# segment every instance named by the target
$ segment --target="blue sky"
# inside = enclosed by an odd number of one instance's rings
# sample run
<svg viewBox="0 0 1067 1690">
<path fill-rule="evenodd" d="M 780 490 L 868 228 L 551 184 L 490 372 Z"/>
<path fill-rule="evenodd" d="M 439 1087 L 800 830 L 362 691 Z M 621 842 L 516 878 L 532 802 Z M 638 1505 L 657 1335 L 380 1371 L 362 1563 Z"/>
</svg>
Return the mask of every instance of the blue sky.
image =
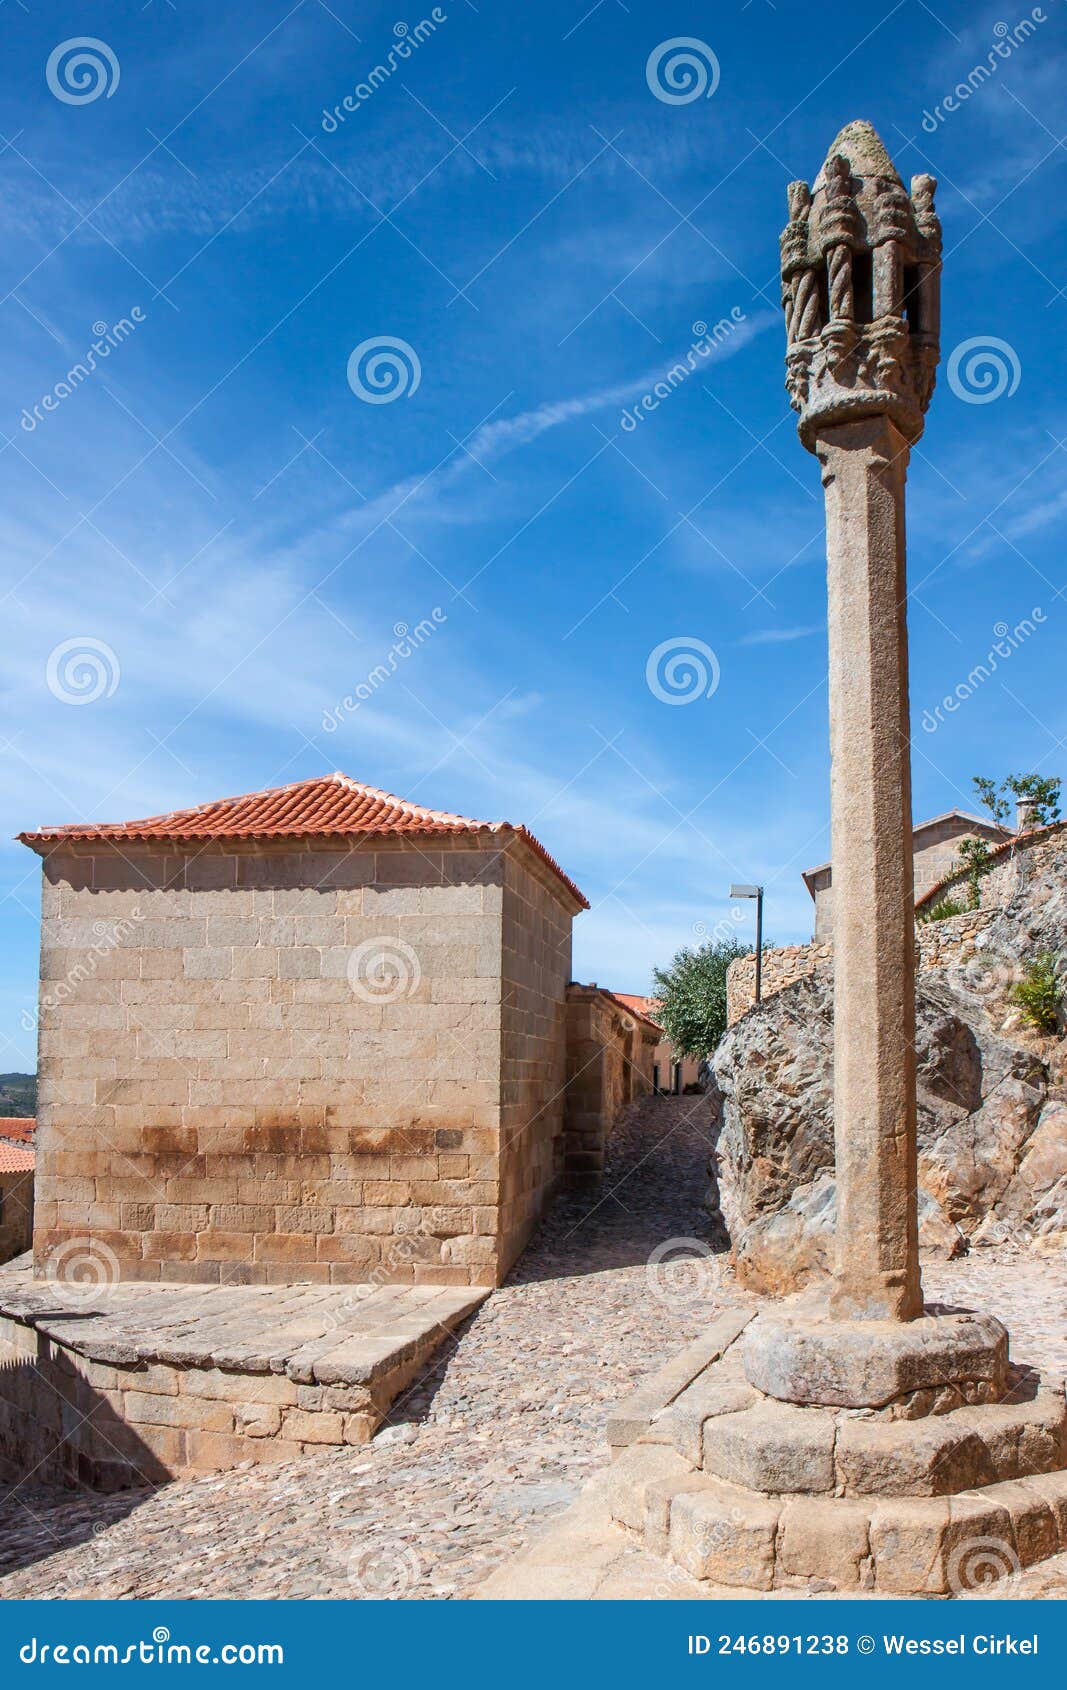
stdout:
<svg viewBox="0 0 1067 1690">
<path fill-rule="evenodd" d="M 909 485 L 915 809 L 923 816 L 969 801 L 972 773 L 1064 769 L 1063 645 L 1067 458 L 1063 435 L 1065 149 L 1060 144 L 1066 31 L 1061 0 L 1033 8 L 902 0 L 823 12 L 788 0 L 698 5 L 579 0 L 449 0 L 436 11 L 338 0 L 68 5 L 5 5 L 0 286 L 2 319 L 3 839 L 38 823 L 133 817 L 336 769 L 431 805 L 531 825 L 593 901 L 576 926 L 575 974 L 626 990 L 646 990 L 652 966 L 729 916 L 731 880 L 766 883 L 768 933 L 781 942 L 810 936 L 812 906 L 799 871 L 829 855 L 823 526 L 817 463 L 798 445 L 784 387 L 776 252 L 790 178 L 812 179 L 838 128 L 856 116 L 874 121 L 903 175 L 935 173 L 945 236 L 942 370 Z M 2 845 L 0 1068 L 32 1067 L 39 863 L 22 846 Z M 701 42 L 710 95 L 668 104 L 649 86 L 649 56 L 680 36 Z M 368 403 L 347 379 L 354 349 L 384 339 L 406 343 L 389 403 Z M 692 377 L 631 428 L 623 413 L 716 322 L 729 325 Z M 954 713 L 923 717 L 1035 608 L 1044 617 Z M 680 706 L 652 684 L 675 645 L 696 652 L 718 687 Z M 972 392 L 946 375 L 953 349 L 989 339 L 1007 379 Z M 338 708 L 390 654 L 397 625 L 434 628 L 356 710 Z M 1025 16 L 1043 19 L 952 112 L 943 100 Z M 124 322 L 106 359 L 60 398 L 56 387 L 106 328 Z M 87 82 L 53 49 L 86 35 L 105 45 Z M 409 52 L 368 92 L 364 81 L 405 35 Z"/>
</svg>

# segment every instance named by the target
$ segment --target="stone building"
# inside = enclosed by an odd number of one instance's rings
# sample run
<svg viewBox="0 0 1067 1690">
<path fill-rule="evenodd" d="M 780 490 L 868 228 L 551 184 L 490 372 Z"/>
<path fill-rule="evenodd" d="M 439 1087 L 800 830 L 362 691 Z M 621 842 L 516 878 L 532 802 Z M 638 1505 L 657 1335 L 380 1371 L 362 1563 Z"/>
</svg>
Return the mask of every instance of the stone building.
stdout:
<svg viewBox="0 0 1067 1690">
<path fill-rule="evenodd" d="M 613 1124 L 625 1106 L 654 1090 L 653 1055 L 662 1034 L 657 1024 L 623 997 L 597 985 L 572 983 L 567 990 L 567 1076 L 564 1113 L 564 1165 L 571 1187 L 595 1184 L 603 1172 L 607 1140 Z"/>
<path fill-rule="evenodd" d="M 915 824 L 912 837 L 914 884 L 916 901 L 920 900 L 930 889 L 950 875 L 956 862 L 959 844 L 964 838 L 981 837 L 994 846 L 1010 840 L 1013 831 L 956 809 Z M 803 871 L 803 879 L 815 904 L 814 941 L 827 944 L 832 939 L 833 917 L 832 862 Z"/>
<path fill-rule="evenodd" d="M 562 1167 L 567 985 L 571 975 L 571 923 L 587 900 L 526 828 L 426 809 L 337 773 L 132 823 L 51 827 L 20 836 L 43 860 L 36 1271 L 46 1274 L 56 1254 L 84 1244 L 116 1264 L 122 1280 L 348 1283 L 383 1274 L 392 1282 L 497 1284 L 524 1244 Z"/>
<path fill-rule="evenodd" d="M 0 1138 L 0 1263 L 6 1262 L 28 1250 L 31 1245 L 33 1224 L 35 1151 L 30 1144 L 13 1143 Z"/>
<path fill-rule="evenodd" d="M 701 1059 L 679 1053 L 669 1040 L 658 1019 L 656 998 L 647 995 L 615 993 L 616 997 L 633 1011 L 650 1021 L 658 1029 L 659 1037 L 652 1054 L 652 1087 L 655 1093 L 683 1093 L 687 1087 L 699 1084 Z"/>
</svg>

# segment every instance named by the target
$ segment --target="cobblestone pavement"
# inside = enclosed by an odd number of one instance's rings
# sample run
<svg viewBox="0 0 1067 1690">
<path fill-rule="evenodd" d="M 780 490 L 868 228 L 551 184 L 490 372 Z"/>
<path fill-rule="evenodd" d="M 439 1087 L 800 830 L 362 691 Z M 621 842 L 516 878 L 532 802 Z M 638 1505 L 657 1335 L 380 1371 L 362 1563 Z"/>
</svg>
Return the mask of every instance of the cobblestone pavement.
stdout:
<svg viewBox="0 0 1067 1690">
<path fill-rule="evenodd" d="M 332 1450 L 287 1466 L 238 1470 L 117 1497 L 82 1496 L 24 1484 L 0 1502 L 0 1597 L 199 1598 L 462 1597 L 569 1503 L 605 1458 L 603 1426 L 608 1409 L 737 1294 L 717 1252 L 722 1246 L 703 1207 L 711 1129 L 703 1098 L 649 1100 L 613 1136 L 606 1180 L 599 1194 L 560 1199 L 508 1282 L 474 1316 L 425 1380 L 393 1407 L 393 1425 L 365 1448 Z M 928 1297 L 993 1309 L 1012 1326 L 1015 1357 L 1061 1374 L 1067 1371 L 1067 1264 L 1056 1258 L 983 1255 L 926 1271 Z M 1013 1595 L 1067 1596 L 1067 1556 L 1023 1576 Z"/>
</svg>

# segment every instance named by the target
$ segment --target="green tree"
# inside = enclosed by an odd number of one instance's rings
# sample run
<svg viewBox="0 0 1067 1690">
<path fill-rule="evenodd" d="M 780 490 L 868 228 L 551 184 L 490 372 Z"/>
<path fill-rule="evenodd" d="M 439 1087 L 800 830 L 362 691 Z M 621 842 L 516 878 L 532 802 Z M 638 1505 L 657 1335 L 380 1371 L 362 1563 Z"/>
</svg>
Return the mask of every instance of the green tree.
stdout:
<svg viewBox="0 0 1067 1690">
<path fill-rule="evenodd" d="M 1011 807 L 1004 794 L 1009 793 L 1016 799 L 1028 799 L 1032 801 L 1031 818 L 1035 826 L 1047 825 L 1060 819 L 1060 806 L 1061 782 L 1059 777 L 1030 774 L 1007 776 L 998 786 L 989 777 L 973 777 L 973 784 L 980 802 L 989 812 L 993 821 L 1001 826 L 1010 819 Z"/>
<path fill-rule="evenodd" d="M 695 949 L 685 947 L 677 952 L 667 968 L 653 970 L 657 1016 L 675 1050 L 684 1055 L 699 1057 L 709 1055 L 720 1042 L 727 1025 L 726 974 L 730 963 L 736 958 L 751 954 L 751 948 L 731 938 L 707 943 Z"/>
</svg>

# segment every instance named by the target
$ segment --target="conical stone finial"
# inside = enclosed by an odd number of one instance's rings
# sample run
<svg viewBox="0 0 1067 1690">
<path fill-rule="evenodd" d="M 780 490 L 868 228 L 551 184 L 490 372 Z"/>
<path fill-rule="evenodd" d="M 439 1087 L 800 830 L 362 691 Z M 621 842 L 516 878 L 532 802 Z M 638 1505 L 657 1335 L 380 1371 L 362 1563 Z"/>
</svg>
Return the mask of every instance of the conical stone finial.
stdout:
<svg viewBox="0 0 1067 1690">
<path fill-rule="evenodd" d="M 939 355 L 940 226 L 933 208 L 934 180 L 926 175 L 914 178 L 910 197 L 876 131 L 867 121 L 852 121 L 838 133 L 810 192 L 804 182 L 789 185 L 790 221 L 781 239 L 781 277 L 787 325 L 786 385 L 799 416 L 800 439 L 813 451 L 818 431 L 846 422 L 888 415 L 909 444 L 921 436 Z"/>
<path fill-rule="evenodd" d="M 845 125 L 829 148 L 826 159 L 814 185 L 816 192 L 825 185 L 826 166 L 833 157 L 843 157 L 848 164 L 852 175 L 860 179 L 877 178 L 903 185 L 883 143 L 873 126 L 865 120 L 856 120 Z"/>
</svg>

